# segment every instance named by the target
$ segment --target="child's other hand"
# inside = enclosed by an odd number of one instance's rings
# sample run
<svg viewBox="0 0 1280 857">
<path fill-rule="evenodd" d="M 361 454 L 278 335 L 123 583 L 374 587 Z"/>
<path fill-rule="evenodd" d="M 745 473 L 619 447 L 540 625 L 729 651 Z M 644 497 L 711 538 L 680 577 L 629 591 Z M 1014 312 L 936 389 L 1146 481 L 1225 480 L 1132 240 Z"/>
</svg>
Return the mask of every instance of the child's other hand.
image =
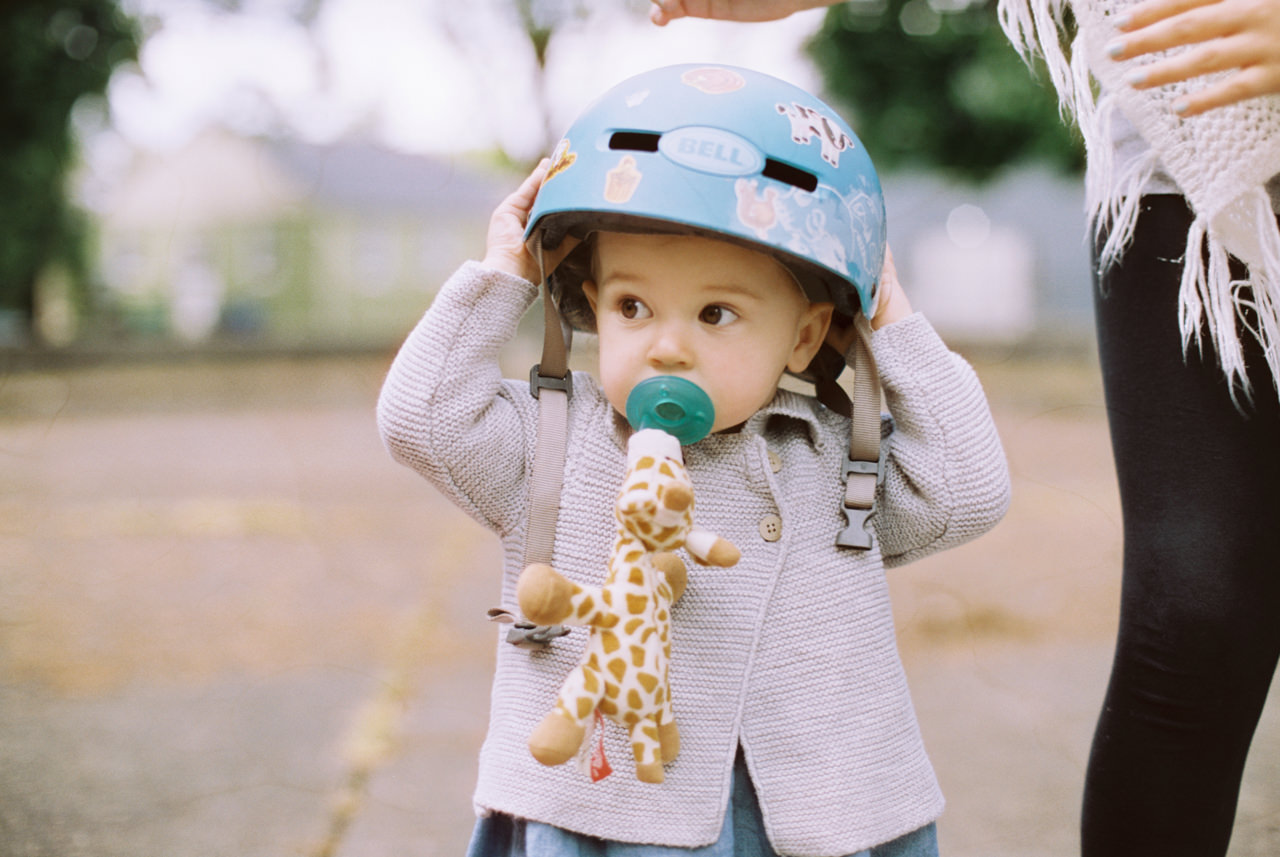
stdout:
<svg viewBox="0 0 1280 857">
<path fill-rule="evenodd" d="M 491 216 L 487 234 L 485 265 L 523 278 L 532 282 L 538 282 L 540 278 L 537 262 L 529 252 L 524 243 L 525 226 L 538 191 L 549 167 L 549 160 L 544 158 L 518 188 L 498 205 Z"/>
<path fill-rule="evenodd" d="M 486 266 L 518 276 L 535 283 L 540 282 L 541 274 L 537 259 L 529 252 L 524 239 L 525 228 L 538 191 L 550 165 L 549 159 L 543 159 L 517 190 L 504 199 L 493 212 L 488 228 L 486 254 L 483 262 Z M 557 249 L 544 253 L 544 262 L 549 272 L 579 241 L 567 237 Z"/>
<path fill-rule="evenodd" d="M 873 330 L 877 330 L 887 325 L 911 315 L 913 311 L 898 278 L 891 249 L 887 247 L 881 274 L 878 301 L 876 311 L 870 323 Z"/>
<path fill-rule="evenodd" d="M 886 325 L 910 315 L 913 311 L 899 282 L 890 249 L 886 246 L 886 254 L 879 283 L 879 294 L 876 312 L 870 322 L 872 329 L 877 330 Z M 842 354 L 847 354 L 853 343 L 857 333 L 853 323 L 834 316 L 825 341 Z"/>
<path fill-rule="evenodd" d="M 1233 73 L 1184 97 L 1174 106 L 1182 116 L 1190 116 L 1253 97 L 1280 92 L 1280 0 L 1147 0 L 1131 7 L 1119 27 L 1123 34 L 1107 47 L 1114 59 L 1123 60 L 1181 46 L 1193 46 L 1174 56 L 1132 70 L 1126 82 L 1138 89 L 1143 89 L 1191 79 L 1208 73 L 1228 71 Z"/>
</svg>

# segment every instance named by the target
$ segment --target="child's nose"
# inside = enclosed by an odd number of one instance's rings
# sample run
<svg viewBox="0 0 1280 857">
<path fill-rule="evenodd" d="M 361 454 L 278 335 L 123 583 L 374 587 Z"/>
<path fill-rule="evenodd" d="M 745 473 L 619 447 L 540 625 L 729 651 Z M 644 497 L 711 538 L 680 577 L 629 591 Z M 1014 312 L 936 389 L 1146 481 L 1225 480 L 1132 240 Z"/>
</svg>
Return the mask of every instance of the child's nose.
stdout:
<svg viewBox="0 0 1280 857">
<path fill-rule="evenodd" d="M 652 365 L 662 367 L 689 367 L 692 363 L 692 352 L 686 337 L 678 325 L 667 325 L 657 331 L 649 350 L 649 359 Z"/>
</svg>

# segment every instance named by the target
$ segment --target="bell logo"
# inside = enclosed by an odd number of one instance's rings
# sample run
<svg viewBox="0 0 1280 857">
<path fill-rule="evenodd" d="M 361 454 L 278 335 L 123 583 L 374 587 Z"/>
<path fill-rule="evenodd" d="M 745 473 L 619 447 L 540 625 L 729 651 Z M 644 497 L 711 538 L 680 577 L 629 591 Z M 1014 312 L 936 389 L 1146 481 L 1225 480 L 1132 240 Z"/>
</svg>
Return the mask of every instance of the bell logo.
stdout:
<svg viewBox="0 0 1280 857">
<path fill-rule="evenodd" d="M 689 126 L 664 133 L 658 144 L 659 151 L 671 161 L 687 168 L 716 175 L 733 176 L 745 176 L 759 173 L 764 164 L 764 157 L 752 143 L 739 135 L 717 128 L 698 126 Z"/>
</svg>

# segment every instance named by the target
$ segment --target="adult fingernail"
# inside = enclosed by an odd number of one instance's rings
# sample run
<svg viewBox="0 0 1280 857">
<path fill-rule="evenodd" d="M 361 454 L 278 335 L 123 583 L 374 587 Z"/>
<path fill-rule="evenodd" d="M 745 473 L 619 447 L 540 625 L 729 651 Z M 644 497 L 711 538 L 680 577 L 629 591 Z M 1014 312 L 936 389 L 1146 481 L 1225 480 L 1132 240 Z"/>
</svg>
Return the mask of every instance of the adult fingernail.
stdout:
<svg viewBox="0 0 1280 857">
<path fill-rule="evenodd" d="M 1112 20 L 1114 25 L 1119 29 L 1125 29 L 1131 24 L 1133 19 L 1130 11 L 1123 11 L 1114 16 Z"/>
<path fill-rule="evenodd" d="M 1148 77 L 1147 72 L 1143 69 L 1133 69 L 1124 74 L 1123 81 L 1126 85 L 1133 86 L 1138 86 L 1145 82 Z"/>
<path fill-rule="evenodd" d="M 1106 51 L 1109 56 L 1114 59 L 1124 54 L 1125 48 L 1125 44 L 1123 40 L 1118 39 L 1109 43 L 1106 47 Z"/>
<path fill-rule="evenodd" d="M 1183 99 L 1179 99 L 1173 103 L 1172 107 L 1175 112 L 1180 114 L 1184 113 L 1189 109 L 1190 105 L 1189 101 L 1184 98 Z"/>
</svg>

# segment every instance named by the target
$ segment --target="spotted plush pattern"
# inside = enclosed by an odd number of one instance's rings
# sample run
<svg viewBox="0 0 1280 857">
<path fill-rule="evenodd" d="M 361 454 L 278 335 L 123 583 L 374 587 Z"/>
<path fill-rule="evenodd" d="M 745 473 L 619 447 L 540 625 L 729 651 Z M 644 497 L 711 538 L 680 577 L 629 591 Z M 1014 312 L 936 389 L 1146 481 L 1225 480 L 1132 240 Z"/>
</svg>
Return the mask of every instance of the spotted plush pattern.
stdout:
<svg viewBox="0 0 1280 857">
<path fill-rule="evenodd" d="M 667 553 L 666 562 L 680 562 L 668 554 L 686 545 L 686 540 L 693 532 L 693 488 L 677 442 L 663 432 L 648 430 L 635 433 L 629 441 L 628 468 L 615 504 L 617 530 L 603 585 L 596 587 L 571 583 L 544 565 L 537 568 L 543 584 L 553 576 L 560 595 L 552 606 L 547 598 L 540 601 L 540 611 L 552 610 L 562 623 L 588 626 L 591 630 L 581 661 L 564 681 L 553 711 L 576 727 L 568 735 L 576 737 L 596 711 L 628 729 L 638 777 L 651 782 L 662 782 L 662 764 L 672 762 L 679 749 L 669 682 L 671 647 L 671 606 L 678 596 L 657 557 Z M 531 588 L 543 596 L 550 586 L 529 584 L 522 590 L 522 608 L 532 609 Z M 559 755 L 539 760 L 558 764 Z"/>
</svg>

